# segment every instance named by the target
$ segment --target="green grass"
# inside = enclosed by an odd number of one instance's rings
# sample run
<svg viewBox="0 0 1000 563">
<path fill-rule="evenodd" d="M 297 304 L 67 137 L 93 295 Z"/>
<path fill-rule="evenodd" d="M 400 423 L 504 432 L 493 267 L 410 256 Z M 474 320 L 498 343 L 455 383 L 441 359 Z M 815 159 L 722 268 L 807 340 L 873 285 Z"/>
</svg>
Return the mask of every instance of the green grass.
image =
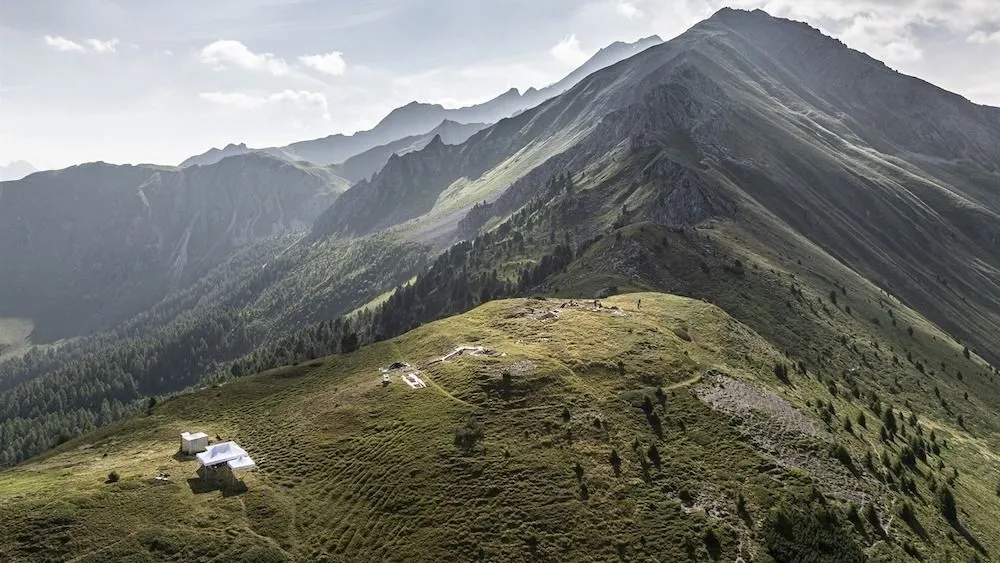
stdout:
<svg viewBox="0 0 1000 563">
<path fill-rule="evenodd" d="M 597 243 L 551 283 L 551 290 L 569 299 L 609 286 L 636 292 L 658 283 L 716 303 L 656 293 L 632 293 L 603 300 L 624 310 L 626 317 L 561 306 L 562 299 L 497 301 L 348 355 L 291 366 L 165 401 L 149 415 L 124 421 L 0 474 L 0 528 L 13 531 L 0 539 L 0 560 L 234 560 L 508 560 L 711 559 L 791 560 L 816 556 L 816 545 L 833 561 L 989 558 L 1000 546 L 995 387 L 986 365 L 922 316 L 799 240 L 771 246 L 755 234 L 721 222 L 696 231 L 671 231 L 639 223 Z M 173 459 L 178 433 L 191 428 L 234 439 L 252 451 L 262 470 L 247 479 L 248 491 L 235 495 L 192 490 L 195 463 Z M 879 461 L 884 451 L 893 466 L 909 437 L 933 431 L 941 451 L 905 470 L 888 469 Z M 748 384 L 750 409 L 711 407 L 704 394 L 719 377 Z M 384 389 L 376 368 L 399 358 L 422 367 L 429 388 L 413 391 L 397 379 Z M 907 435 L 883 443 L 873 398 L 894 409 Z M 505 356 L 467 357 L 430 365 L 426 362 L 466 343 L 495 348 Z M 453 436 L 471 415 L 485 436 L 469 453 L 456 448 Z M 790 431 L 774 413 L 776 403 L 816 425 L 817 433 Z M 955 492 L 959 525 L 944 521 L 936 493 L 945 484 Z M 624 276 L 613 267 L 620 252 L 632 253 L 639 275 Z M 873 509 L 880 526 L 848 519 L 851 502 L 862 515 Z M 174 475 L 171 485 L 153 485 L 150 478 L 163 469 Z M 773 376 L 777 362 L 790 366 L 788 385 Z M 530 311 L 559 310 L 559 319 L 540 319 Z M 618 474 L 609 462 L 612 450 L 623 460 Z M 899 515 L 904 504 L 912 508 L 911 526 Z M 123 476 L 116 484 L 103 483 L 111 470 Z M 746 513 L 737 513 L 737 495 L 745 499 Z M 650 460 L 653 444 L 659 453 L 659 467 Z M 917 413 L 917 426 L 904 421 Z"/>
<path fill-rule="evenodd" d="M 726 352 L 737 342 L 773 358 L 779 354 L 713 305 L 663 294 L 643 294 L 643 310 L 635 312 L 633 296 L 605 300 L 626 310 L 628 317 L 566 308 L 558 320 L 546 322 L 523 314 L 527 308 L 556 308 L 562 301 L 498 301 L 349 355 L 284 368 L 161 403 L 149 416 L 131 419 L 69 443 L 19 468 L 0 474 L 0 527 L 13 531 L 0 539 L 0 557 L 11 560 L 56 559 L 113 560 L 126 554 L 153 560 L 225 559 L 257 550 L 274 558 L 349 560 L 507 560 L 523 558 L 605 560 L 619 557 L 671 560 L 710 557 L 704 536 L 713 528 L 713 554 L 730 561 L 751 528 L 733 510 L 734 491 L 746 489 L 751 514 L 760 522 L 768 504 L 802 484 L 799 473 L 778 468 L 760 472 L 769 462 L 725 418 L 690 392 L 709 369 L 749 381 L 769 380 L 769 371 Z M 239 441 L 257 458 L 261 471 L 248 479 L 248 492 L 233 497 L 214 492 L 195 494 L 184 480 L 194 477 L 195 462 L 172 459 L 181 429 L 200 429 Z M 397 379 L 383 389 L 376 368 L 399 357 L 418 365 L 469 342 L 497 349 L 506 356 L 464 356 L 425 368 L 426 389 L 413 391 Z M 484 438 L 468 456 L 454 446 L 452 433 L 470 414 L 482 423 Z M 661 424 L 660 437 L 630 399 L 659 387 L 664 387 L 665 404 L 653 403 Z M 661 451 L 661 467 L 641 468 L 652 443 Z M 34 533 L 57 527 L 66 541 L 35 540 Z M 148 480 L 159 470 L 169 470 L 174 483 L 157 487 Z M 743 541 L 744 556 L 762 552 L 760 543 Z M 613 448 L 623 459 L 617 476 L 608 459 Z M 123 476 L 116 485 L 103 483 L 111 469 Z M 505 369 L 513 373 L 510 389 L 501 384 Z M 579 481 L 573 469 L 577 462 L 584 470 Z M 684 327 L 691 342 L 676 335 Z"/>
</svg>

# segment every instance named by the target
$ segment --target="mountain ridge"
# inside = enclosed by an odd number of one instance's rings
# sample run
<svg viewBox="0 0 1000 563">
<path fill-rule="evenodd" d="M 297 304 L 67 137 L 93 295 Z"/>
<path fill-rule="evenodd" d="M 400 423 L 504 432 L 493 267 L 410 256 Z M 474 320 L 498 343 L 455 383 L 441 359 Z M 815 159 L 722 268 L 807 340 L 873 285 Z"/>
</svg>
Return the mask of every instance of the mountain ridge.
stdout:
<svg viewBox="0 0 1000 563">
<path fill-rule="evenodd" d="M 515 87 L 483 103 L 457 108 L 446 108 L 441 105 L 414 101 L 393 110 L 383 118 L 371 129 L 349 135 L 335 134 L 318 139 L 295 142 L 285 146 L 262 149 L 246 149 L 244 144 L 230 145 L 223 149 L 214 148 L 205 153 L 187 159 L 184 163 L 210 163 L 222 155 L 237 154 L 245 149 L 269 151 L 277 155 L 286 154 L 293 160 L 303 160 L 322 165 L 339 164 L 352 157 L 374 148 L 408 137 L 425 134 L 447 120 L 466 124 L 495 122 L 531 107 L 561 93 L 594 70 L 618 61 L 662 41 L 659 36 L 653 35 L 629 43 L 617 41 L 602 49 L 582 65 L 560 80 L 541 89 L 529 88 L 522 93 Z M 230 146 L 236 148 L 227 152 Z"/>
<path fill-rule="evenodd" d="M 986 324 L 974 330 L 979 348 L 990 349 L 982 336 L 1000 328 L 998 316 L 979 312 L 997 310 L 1000 287 L 986 279 L 1000 273 L 1000 259 L 991 241 L 999 240 L 1000 193 L 968 177 L 967 170 L 994 173 L 1000 153 L 1000 126 L 993 108 L 976 105 L 912 77 L 906 77 L 804 24 L 753 12 L 722 11 L 673 40 L 590 75 L 561 96 L 486 129 L 448 151 L 415 152 L 389 163 L 371 183 L 358 184 L 344 193 L 343 205 L 320 216 L 313 235 L 361 233 L 430 214 L 446 190 L 451 194 L 461 182 L 470 182 L 529 147 L 555 137 L 587 139 L 569 147 L 557 173 L 574 172 L 567 164 L 600 157 L 631 136 L 684 161 L 678 148 L 688 144 L 710 157 L 714 185 L 732 191 L 753 206 L 765 205 L 799 231 L 818 238 L 827 249 L 875 277 L 880 275 L 877 263 L 892 255 L 907 272 L 881 281 L 891 290 L 939 311 L 931 317 L 959 331 L 959 318 L 975 318 Z M 944 306 L 934 299 L 945 272 L 970 271 L 964 263 L 947 259 L 932 276 L 897 241 L 917 236 L 938 257 L 972 252 L 987 276 L 972 272 L 960 296 L 950 290 Z M 904 222 L 893 222 L 893 241 L 875 227 L 867 228 L 852 201 L 884 198 L 883 213 L 922 213 L 930 229 L 952 234 L 936 242 Z M 834 196 L 834 207 L 815 204 L 835 193 L 832 180 L 814 176 L 817 165 L 855 188 L 855 200 Z M 818 61 L 841 56 L 846 76 L 857 77 L 846 92 L 823 71 Z M 921 104 L 947 105 L 913 129 L 906 126 Z M 937 153 L 956 159 L 957 165 L 909 158 L 912 153 L 932 154 L 943 138 L 949 141 Z M 832 214 L 822 221 L 793 216 L 789 203 Z M 875 91 L 896 100 L 870 108 L 860 103 Z M 804 142 L 813 148 L 791 158 L 779 157 L 792 143 Z M 774 137 L 761 146 L 749 128 L 760 128 Z M 784 77 L 787 88 L 763 77 L 765 68 Z M 498 196 L 510 183 L 492 183 L 486 199 Z M 787 193 L 781 202 L 762 185 L 781 186 Z M 856 236 L 878 242 L 878 250 L 858 244 Z M 798 190 L 800 185 L 822 185 L 827 192 Z M 753 162 L 773 167 L 765 178 Z M 705 163 L 693 161 L 684 166 L 697 170 Z M 930 263 L 932 253 L 924 251 L 921 263 Z M 854 146 L 872 147 L 869 154 Z M 385 215 L 395 206 L 399 213 Z"/>
</svg>

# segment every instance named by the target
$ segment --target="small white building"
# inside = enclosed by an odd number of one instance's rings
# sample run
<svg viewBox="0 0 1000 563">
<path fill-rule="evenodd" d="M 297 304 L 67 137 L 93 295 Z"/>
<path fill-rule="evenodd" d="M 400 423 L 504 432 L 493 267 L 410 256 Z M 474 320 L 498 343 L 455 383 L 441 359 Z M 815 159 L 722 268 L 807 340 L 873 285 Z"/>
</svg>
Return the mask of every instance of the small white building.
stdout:
<svg viewBox="0 0 1000 563">
<path fill-rule="evenodd" d="M 209 439 L 208 435 L 202 432 L 191 433 L 187 432 L 183 432 L 181 435 L 181 444 L 180 449 L 182 454 L 190 455 L 205 451 L 207 449 Z"/>
</svg>

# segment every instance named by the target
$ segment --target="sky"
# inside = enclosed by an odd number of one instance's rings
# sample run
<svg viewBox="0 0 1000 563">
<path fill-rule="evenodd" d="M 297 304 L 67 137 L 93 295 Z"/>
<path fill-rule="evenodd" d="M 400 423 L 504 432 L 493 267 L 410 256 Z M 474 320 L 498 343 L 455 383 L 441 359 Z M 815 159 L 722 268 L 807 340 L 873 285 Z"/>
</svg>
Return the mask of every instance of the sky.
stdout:
<svg viewBox="0 0 1000 563">
<path fill-rule="evenodd" d="M 213 147 L 235 142 L 261 147 L 371 128 L 392 109 L 415 100 L 455 107 L 485 101 L 512 87 L 542 87 L 558 80 L 602 47 L 616 40 L 630 41 L 656 33 L 668 40 L 722 7 L 761 8 L 774 15 L 804 21 L 907 74 L 914 75 L 980 103 L 1000 107 L 1000 10 L 994 0 L 190 0 L 0 0 L 0 165 L 23 159 L 45 170 L 90 161 L 173 164 Z"/>
</svg>

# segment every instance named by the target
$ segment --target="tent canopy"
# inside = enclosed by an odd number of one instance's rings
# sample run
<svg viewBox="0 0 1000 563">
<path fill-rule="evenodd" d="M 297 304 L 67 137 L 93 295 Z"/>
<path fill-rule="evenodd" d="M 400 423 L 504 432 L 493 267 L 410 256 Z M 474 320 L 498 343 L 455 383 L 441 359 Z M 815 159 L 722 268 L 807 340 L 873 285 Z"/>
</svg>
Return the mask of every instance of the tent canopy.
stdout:
<svg viewBox="0 0 1000 563">
<path fill-rule="evenodd" d="M 255 462 L 248 456 L 245 456 L 226 462 L 232 471 L 242 471 L 251 470 L 256 468 Z"/>
<path fill-rule="evenodd" d="M 228 441 L 209 446 L 207 450 L 197 454 L 198 461 L 204 466 L 214 466 L 247 456 L 247 452 L 233 441 Z"/>
</svg>

